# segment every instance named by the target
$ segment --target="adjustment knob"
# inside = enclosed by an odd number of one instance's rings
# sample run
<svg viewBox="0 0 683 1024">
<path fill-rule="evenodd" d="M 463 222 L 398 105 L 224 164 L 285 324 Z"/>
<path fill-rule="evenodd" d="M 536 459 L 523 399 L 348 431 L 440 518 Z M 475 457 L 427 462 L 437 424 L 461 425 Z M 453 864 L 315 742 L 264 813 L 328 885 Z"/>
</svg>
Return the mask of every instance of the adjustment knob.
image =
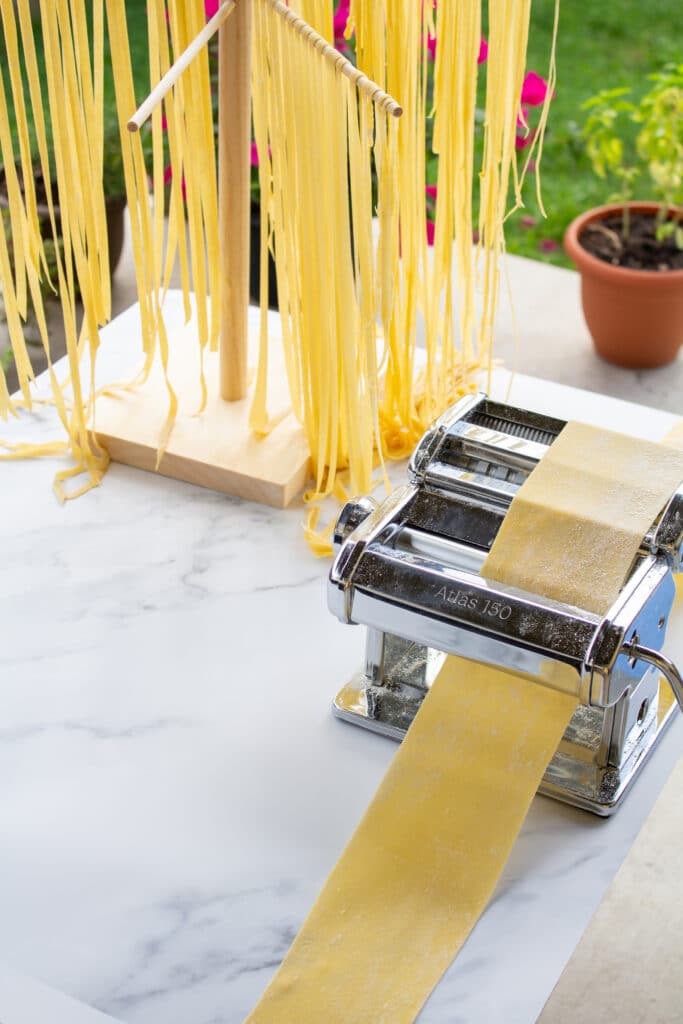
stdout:
<svg viewBox="0 0 683 1024">
<path fill-rule="evenodd" d="M 669 563 L 674 574 L 681 573 L 683 566 L 683 485 L 673 495 L 663 513 L 654 534 L 650 548 L 655 555 L 663 555 Z"/>
<path fill-rule="evenodd" d="M 378 507 L 378 503 L 370 497 L 361 497 L 350 500 L 343 508 L 336 522 L 333 535 L 333 549 L 336 556 L 344 542 L 357 527 Z"/>
</svg>

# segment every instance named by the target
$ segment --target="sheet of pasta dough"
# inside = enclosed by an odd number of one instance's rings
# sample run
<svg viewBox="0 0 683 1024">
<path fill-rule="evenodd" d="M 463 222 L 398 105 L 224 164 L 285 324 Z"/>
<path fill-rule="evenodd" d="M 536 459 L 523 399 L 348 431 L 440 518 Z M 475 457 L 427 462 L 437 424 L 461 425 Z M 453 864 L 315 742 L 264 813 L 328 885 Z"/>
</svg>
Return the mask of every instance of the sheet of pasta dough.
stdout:
<svg viewBox="0 0 683 1024">
<path fill-rule="evenodd" d="M 412 1021 L 487 905 L 540 781 L 576 705 L 576 698 L 451 657 L 432 687 L 368 809 L 274 979 L 248 1021 L 252 1024 L 322 1024 L 399 1024 Z"/>
<path fill-rule="evenodd" d="M 638 439 L 570 421 L 517 494 L 482 569 L 483 576 L 603 614 L 615 600 L 647 530 L 683 480 L 683 451 L 653 442 Z"/>
</svg>

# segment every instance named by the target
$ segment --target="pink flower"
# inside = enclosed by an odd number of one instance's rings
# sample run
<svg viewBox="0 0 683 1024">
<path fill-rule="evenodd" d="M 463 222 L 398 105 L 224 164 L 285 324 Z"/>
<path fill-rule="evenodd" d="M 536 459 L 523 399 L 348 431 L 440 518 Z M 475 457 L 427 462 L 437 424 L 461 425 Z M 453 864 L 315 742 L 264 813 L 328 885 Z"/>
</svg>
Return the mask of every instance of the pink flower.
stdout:
<svg viewBox="0 0 683 1024">
<path fill-rule="evenodd" d="M 522 88 L 520 100 L 522 106 L 528 105 L 533 107 L 542 105 L 545 101 L 548 89 L 547 82 L 539 75 L 533 71 L 529 71 L 525 76 Z"/>
<path fill-rule="evenodd" d="M 427 47 L 429 58 L 434 62 L 436 55 L 436 47 L 437 41 L 436 36 L 428 34 L 427 43 Z M 433 0 L 432 6 L 435 11 L 437 7 L 437 0 Z M 422 5 L 422 10 L 424 13 L 424 0 L 423 1 Z"/>
<path fill-rule="evenodd" d="M 535 226 L 537 222 L 537 218 L 532 215 L 526 214 L 520 218 L 520 222 L 523 227 L 528 228 Z"/>
<path fill-rule="evenodd" d="M 433 200 L 436 200 L 437 192 L 437 185 L 428 185 L 425 187 L 426 195 Z"/>
<path fill-rule="evenodd" d="M 258 149 L 256 144 L 253 140 L 251 144 L 251 150 L 250 161 L 252 167 L 259 167 L 259 162 Z"/>
<path fill-rule="evenodd" d="M 205 12 L 206 19 L 208 20 L 214 16 L 217 12 L 219 7 L 219 0 L 204 0 Z"/>
<path fill-rule="evenodd" d="M 428 219 L 426 222 L 427 238 L 427 244 L 432 247 L 434 243 L 435 231 L 435 225 L 433 221 Z"/>
<path fill-rule="evenodd" d="M 344 41 L 344 36 L 349 14 L 349 0 L 341 0 L 334 12 L 333 23 L 333 27 L 335 42 L 340 41 Z"/>
<path fill-rule="evenodd" d="M 559 244 L 555 239 L 546 238 L 539 241 L 539 250 L 544 253 L 551 253 L 557 251 L 559 248 Z"/>
<path fill-rule="evenodd" d="M 535 72 L 531 71 L 525 75 L 520 98 L 520 112 L 517 117 L 517 125 L 525 130 L 522 132 L 518 132 L 515 144 L 517 149 L 525 148 L 534 140 L 535 132 L 527 131 L 529 107 L 541 106 L 545 101 L 548 90 L 547 82 Z M 555 96 L 553 92 L 551 99 Z"/>
<path fill-rule="evenodd" d="M 488 55 L 488 43 L 483 37 L 480 42 L 480 46 L 477 63 L 479 64 L 486 62 Z"/>
</svg>

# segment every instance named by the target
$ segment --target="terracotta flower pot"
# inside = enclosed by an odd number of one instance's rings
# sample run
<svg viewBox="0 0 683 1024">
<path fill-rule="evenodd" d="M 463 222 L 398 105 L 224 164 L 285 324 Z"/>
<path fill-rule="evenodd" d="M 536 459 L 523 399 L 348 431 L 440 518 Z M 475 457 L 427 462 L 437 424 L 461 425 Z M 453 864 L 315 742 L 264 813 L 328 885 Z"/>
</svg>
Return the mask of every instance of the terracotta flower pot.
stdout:
<svg viewBox="0 0 683 1024">
<path fill-rule="evenodd" d="M 565 250 L 581 274 L 581 290 L 584 315 L 598 353 L 607 361 L 628 368 L 652 368 L 668 364 L 675 359 L 683 343 L 683 270 L 659 271 L 636 270 L 614 266 L 591 255 L 578 241 L 586 225 L 623 210 L 622 204 L 611 204 L 595 208 L 581 215 L 569 225 L 564 238 Z M 658 208 L 656 203 L 634 202 L 627 205 L 635 212 L 656 213 Z"/>
</svg>

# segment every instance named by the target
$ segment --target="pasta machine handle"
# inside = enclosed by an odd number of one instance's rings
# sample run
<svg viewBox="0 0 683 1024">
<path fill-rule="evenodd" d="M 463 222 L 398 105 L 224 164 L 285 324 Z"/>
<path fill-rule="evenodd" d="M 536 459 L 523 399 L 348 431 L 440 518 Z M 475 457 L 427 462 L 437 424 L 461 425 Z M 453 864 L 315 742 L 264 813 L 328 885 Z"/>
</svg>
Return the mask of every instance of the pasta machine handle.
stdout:
<svg viewBox="0 0 683 1024">
<path fill-rule="evenodd" d="M 622 651 L 635 661 L 641 660 L 653 665 L 666 678 L 672 689 L 681 710 L 683 711 L 683 678 L 675 664 L 659 652 L 632 642 L 628 642 L 622 646 Z"/>
</svg>

